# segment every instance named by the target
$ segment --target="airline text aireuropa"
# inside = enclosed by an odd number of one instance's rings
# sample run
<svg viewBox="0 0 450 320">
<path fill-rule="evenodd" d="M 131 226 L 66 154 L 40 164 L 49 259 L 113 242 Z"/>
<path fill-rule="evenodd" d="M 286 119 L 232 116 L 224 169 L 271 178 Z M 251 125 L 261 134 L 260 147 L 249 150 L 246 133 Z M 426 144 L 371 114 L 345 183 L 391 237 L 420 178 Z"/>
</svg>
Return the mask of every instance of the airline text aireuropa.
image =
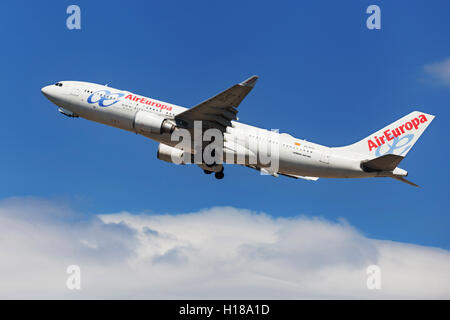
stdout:
<svg viewBox="0 0 450 320">
<path fill-rule="evenodd" d="M 405 123 L 394 129 L 389 129 L 384 131 L 382 136 L 378 137 L 374 136 L 373 140 L 371 139 L 368 140 L 368 146 L 370 152 L 372 149 L 376 149 L 387 142 L 392 140 L 396 138 L 413 129 L 417 130 L 420 124 L 429 121 L 423 113 L 417 117 Z"/>
</svg>

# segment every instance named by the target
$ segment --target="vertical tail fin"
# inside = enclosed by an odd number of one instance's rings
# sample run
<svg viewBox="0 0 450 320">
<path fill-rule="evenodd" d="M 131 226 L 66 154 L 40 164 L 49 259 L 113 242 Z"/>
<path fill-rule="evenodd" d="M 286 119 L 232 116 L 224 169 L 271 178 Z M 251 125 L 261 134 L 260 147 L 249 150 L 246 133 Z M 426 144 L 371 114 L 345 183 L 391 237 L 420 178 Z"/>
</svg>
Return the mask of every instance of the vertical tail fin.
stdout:
<svg viewBox="0 0 450 320">
<path fill-rule="evenodd" d="M 374 158 L 390 154 L 405 157 L 406 155 L 416 142 L 434 118 L 433 115 L 422 113 L 424 112 L 415 111 L 400 119 L 354 144 L 340 148 L 341 150 L 350 151 Z"/>
</svg>

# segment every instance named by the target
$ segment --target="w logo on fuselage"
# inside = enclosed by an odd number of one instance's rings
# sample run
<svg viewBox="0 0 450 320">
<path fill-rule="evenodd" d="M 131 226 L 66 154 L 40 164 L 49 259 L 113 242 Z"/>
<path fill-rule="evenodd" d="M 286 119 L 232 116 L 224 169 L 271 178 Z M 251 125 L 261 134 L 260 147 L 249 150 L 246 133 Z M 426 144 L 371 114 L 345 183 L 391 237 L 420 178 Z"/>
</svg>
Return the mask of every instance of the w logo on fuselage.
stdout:
<svg viewBox="0 0 450 320">
<path fill-rule="evenodd" d="M 91 104 L 93 104 L 97 103 L 101 107 L 108 107 L 118 102 L 124 95 L 123 93 L 111 93 L 111 91 L 107 90 L 101 90 L 96 92 L 95 92 L 88 97 L 87 102 Z"/>
</svg>

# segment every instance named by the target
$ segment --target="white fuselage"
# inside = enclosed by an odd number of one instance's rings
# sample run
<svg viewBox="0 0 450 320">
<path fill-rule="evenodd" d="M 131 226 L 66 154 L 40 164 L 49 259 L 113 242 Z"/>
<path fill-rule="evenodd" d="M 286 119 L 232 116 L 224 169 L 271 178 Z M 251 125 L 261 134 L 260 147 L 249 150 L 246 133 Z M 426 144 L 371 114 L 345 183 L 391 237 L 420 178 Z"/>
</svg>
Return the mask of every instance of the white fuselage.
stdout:
<svg viewBox="0 0 450 320">
<path fill-rule="evenodd" d="M 138 112 L 146 112 L 158 115 L 167 119 L 173 119 L 178 114 L 188 110 L 186 108 L 105 86 L 86 82 L 64 81 L 57 85 L 51 85 L 43 88 L 42 91 L 47 98 L 61 108 L 61 112 L 78 116 L 86 119 L 140 134 L 135 128 L 135 119 Z M 265 139 L 274 134 L 279 135 L 273 140 L 277 145 L 279 156 L 279 168 L 277 173 L 302 177 L 319 177 L 342 178 L 372 177 L 383 175 L 378 172 L 366 172 L 361 169 L 361 161 L 365 160 L 364 156 L 356 153 L 340 150 L 342 148 L 331 148 L 293 137 L 285 133 L 270 133 L 266 130 L 233 121 L 232 126 L 227 129 L 226 135 L 230 139 L 241 142 L 248 149 L 250 139 Z M 171 134 L 146 133 L 145 136 L 166 145 L 174 146 L 179 142 L 171 141 Z M 249 150 L 257 153 L 259 150 Z"/>
</svg>

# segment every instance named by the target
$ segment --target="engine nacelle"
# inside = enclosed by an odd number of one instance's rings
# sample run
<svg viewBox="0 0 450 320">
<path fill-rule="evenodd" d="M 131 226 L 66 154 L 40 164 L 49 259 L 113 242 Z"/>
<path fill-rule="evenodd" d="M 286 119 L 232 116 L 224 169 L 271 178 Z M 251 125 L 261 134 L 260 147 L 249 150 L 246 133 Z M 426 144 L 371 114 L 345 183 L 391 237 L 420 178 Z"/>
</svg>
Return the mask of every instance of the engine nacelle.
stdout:
<svg viewBox="0 0 450 320">
<path fill-rule="evenodd" d="M 158 149 L 157 154 L 157 158 L 160 160 L 165 161 L 170 163 L 181 164 L 186 164 L 184 160 L 184 151 L 167 145 L 165 144 L 160 143 Z"/>
<path fill-rule="evenodd" d="M 193 155 L 190 153 L 186 154 L 183 150 L 169 146 L 165 144 L 160 143 L 158 147 L 157 156 L 158 159 L 166 162 L 185 165 L 187 160 L 189 164 L 190 163 L 194 163 Z M 204 163 L 200 163 L 202 164 L 197 164 L 201 169 L 212 172 L 223 172 L 223 164 L 215 164 L 211 166 Z"/>
<path fill-rule="evenodd" d="M 169 120 L 154 114 L 148 112 L 142 111 L 136 113 L 134 124 L 134 129 L 139 133 L 155 133 L 153 134 L 172 133 L 175 129 L 176 125 Z"/>
</svg>

